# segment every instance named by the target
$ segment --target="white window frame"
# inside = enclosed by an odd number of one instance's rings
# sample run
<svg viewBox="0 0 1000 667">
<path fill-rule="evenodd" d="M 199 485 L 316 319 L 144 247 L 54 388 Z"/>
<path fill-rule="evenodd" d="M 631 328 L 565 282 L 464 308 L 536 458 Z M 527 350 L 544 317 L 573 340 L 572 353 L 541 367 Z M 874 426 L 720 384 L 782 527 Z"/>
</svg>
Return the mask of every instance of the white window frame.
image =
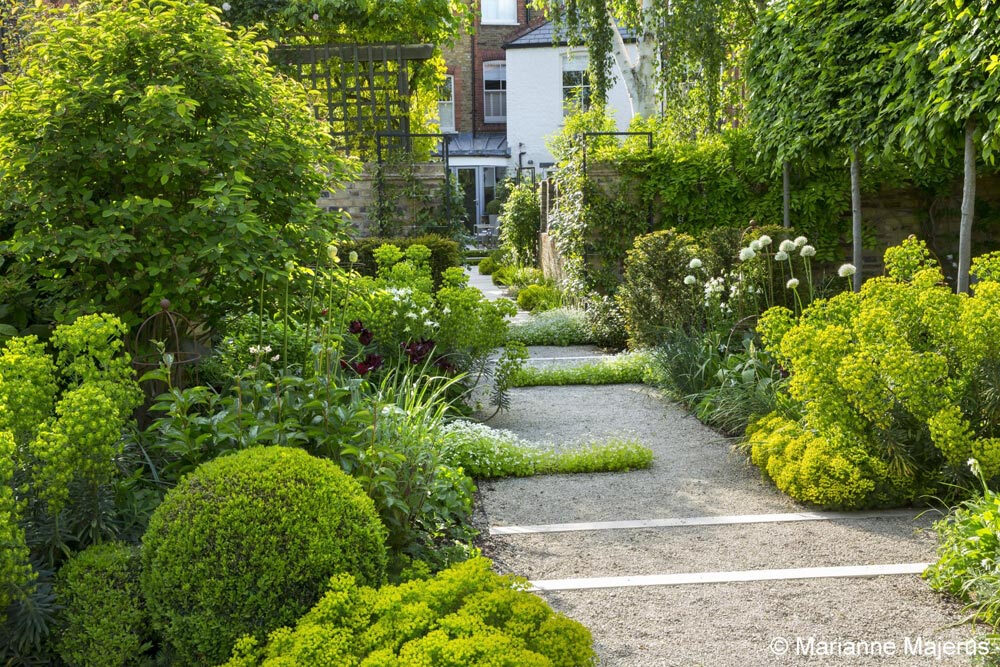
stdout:
<svg viewBox="0 0 1000 667">
<path fill-rule="evenodd" d="M 562 95 L 561 100 L 563 111 L 563 118 L 568 117 L 572 112 L 578 110 L 571 107 L 567 102 L 567 90 L 573 88 L 579 90 L 587 89 L 589 93 L 591 87 L 586 78 L 589 65 L 588 55 L 583 52 L 571 52 L 564 53 L 561 60 L 561 69 L 560 74 Z M 584 77 L 584 84 L 577 86 L 566 86 L 562 77 L 566 72 L 581 72 Z M 582 110 L 587 110 L 590 104 L 582 104 Z"/>
<path fill-rule="evenodd" d="M 450 99 L 445 100 L 441 99 L 438 100 L 438 115 L 440 130 L 442 132 L 454 132 L 456 128 L 455 107 L 455 96 L 454 75 L 445 75 L 445 84 L 450 92 Z M 450 118 L 450 122 L 445 121 Z"/>
<path fill-rule="evenodd" d="M 498 61 L 488 61 L 483 63 L 483 122 L 487 124 L 502 124 L 507 122 L 507 90 L 506 61 L 500 60 Z M 491 109 L 495 110 L 497 103 L 502 106 L 503 114 L 489 113 Z M 491 89 L 486 87 L 492 82 L 501 81 L 501 87 Z M 498 78 L 495 73 L 502 70 L 502 78 Z M 498 97 L 501 101 L 497 102 Z"/>
<path fill-rule="evenodd" d="M 482 25 L 518 25 L 518 11 L 517 0 L 481 0 L 481 12 L 480 19 Z"/>
</svg>

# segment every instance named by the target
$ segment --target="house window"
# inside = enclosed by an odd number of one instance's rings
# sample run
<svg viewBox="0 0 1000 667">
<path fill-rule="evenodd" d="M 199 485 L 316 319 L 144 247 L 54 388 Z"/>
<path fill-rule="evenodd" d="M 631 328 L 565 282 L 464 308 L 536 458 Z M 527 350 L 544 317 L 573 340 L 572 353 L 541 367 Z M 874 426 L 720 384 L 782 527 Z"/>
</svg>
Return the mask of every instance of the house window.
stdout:
<svg viewBox="0 0 1000 667">
<path fill-rule="evenodd" d="M 484 91 L 484 123 L 506 123 L 506 89 L 507 85 L 506 78 L 506 65 L 504 61 L 484 62 L 483 69 Z"/>
<path fill-rule="evenodd" d="M 506 167 L 483 167 L 483 188 L 485 205 L 497 198 L 497 187 L 504 179 L 506 175 Z"/>
<path fill-rule="evenodd" d="M 484 24 L 505 25 L 517 25 L 517 4 L 516 0 L 481 0 L 482 4 L 482 18 L 481 22 Z"/>
<path fill-rule="evenodd" d="M 440 89 L 438 105 L 438 114 L 440 129 L 443 132 L 451 132 L 455 131 L 455 109 L 454 86 L 454 77 L 451 75 L 446 75 L 445 80 Z"/>
<path fill-rule="evenodd" d="M 588 67 L 588 62 L 586 54 L 567 54 L 562 60 L 562 84 L 563 116 L 569 116 L 580 111 L 585 111 L 590 108 L 591 98 L 591 90 L 589 78 L 587 71 Z"/>
</svg>

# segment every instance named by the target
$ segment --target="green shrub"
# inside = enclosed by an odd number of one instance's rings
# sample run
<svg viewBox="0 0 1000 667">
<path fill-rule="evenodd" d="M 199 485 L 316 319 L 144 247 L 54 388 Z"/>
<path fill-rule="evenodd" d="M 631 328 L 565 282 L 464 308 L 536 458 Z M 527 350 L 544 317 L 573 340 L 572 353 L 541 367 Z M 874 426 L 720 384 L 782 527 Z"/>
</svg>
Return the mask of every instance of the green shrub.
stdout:
<svg viewBox="0 0 1000 667">
<path fill-rule="evenodd" d="M 689 272 L 689 262 L 702 254 L 692 236 L 671 230 L 666 230 L 635 238 L 635 245 L 626 257 L 624 280 L 615 296 L 624 316 L 629 345 L 633 347 L 652 346 L 662 341 L 665 331 L 672 329 L 689 329 L 694 321 L 699 304 L 689 290 L 683 289 L 683 280 Z"/>
<path fill-rule="evenodd" d="M 527 366 L 517 371 L 513 379 L 513 387 L 571 385 L 575 384 L 588 385 L 621 384 L 642 383 L 649 375 L 649 355 L 636 352 L 606 358 L 593 362 L 562 366 Z"/>
<path fill-rule="evenodd" d="M 533 313 L 542 312 L 556 308 L 561 305 L 561 294 L 558 289 L 542 285 L 529 285 L 518 292 L 517 300 L 518 306 L 523 310 L 529 311 Z"/>
<path fill-rule="evenodd" d="M 1000 555 L 1000 495 L 985 489 L 984 494 L 961 504 L 950 515 L 934 524 L 939 537 L 938 560 L 923 573 L 934 590 L 950 594 L 965 602 L 979 620 L 995 627 L 1000 624 L 1000 576 L 995 565 Z"/>
<path fill-rule="evenodd" d="M 503 244 L 511 249 L 514 261 L 519 266 L 533 265 L 536 261 L 538 237 L 540 222 L 540 209 L 537 190 L 534 184 L 528 180 L 512 186 L 504 204 L 500 220 L 500 238 Z"/>
<path fill-rule="evenodd" d="M 558 346 L 585 345 L 593 342 L 588 328 L 585 314 L 581 311 L 570 308 L 557 308 L 532 315 L 528 320 L 511 324 L 509 332 L 509 339 L 527 345 L 544 345 Z"/>
<path fill-rule="evenodd" d="M 0 295 L 0 302 L 27 301 L 30 321 L 66 321 L 82 313 L 107 310 L 134 326 L 168 297 L 174 309 L 199 322 L 212 323 L 235 307 L 252 305 L 259 294 L 261 269 L 282 267 L 287 261 L 312 264 L 331 239 L 340 219 L 320 212 L 316 204 L 320 192 L 345 179 L 354 169 L 332 147 L 328 125 L 314 118 L 304 86 L 275 72 L 267 62 L 266 46 L 251 34 L 233 33 L 208 4 L 142 0 L 121 5 L 69 4 L 54 12 L 42 7 L 28 23 L 34 32 L 7 82 L 0 122 L 0 233 L 13 260 L 4 262 L 5 285 L 20 283 L 27 292 Z M 35 129 L 43 124 L 51 130 L 39 136 Z"/>
<path fill-rule="evenodd" d="M 275 631 L 265 646 L 251 638 L 240 641 L 226 667 L 277 667 L 281 665 L 383 665 L 451 667 L 474 665 L 502 665 L 530 667 L 585 667 L 596 663 L 590 632 L 580 624 L 554 611 L 540 598 L 523 590 L 525 581 L 493 574 L 488 560 L 477 557 L 442 572 L 432 578 L 376 589 L 356 586 L 349 576 L 334 577 L 321 601 L 293 627 Z"/>
<path fill-rule="evenodd" d="M 786 308 L 773 308 L 763 315 L 757 327 L 770 355 L 790 373 L 787 390 L 802 421 L 794 423 L 772 416 L 758 424 L 751 443 L 755 462 L 784 490 L 796 498 L 827 506 L 860 507 L 905 503 L 945 489 L 941 482 L 968 480 L 967 460 L 974 458 L 990 481 L 1000 475 L 1000 282 L 981 280 L 971 297 L 953 294 L 922 243 L 913 238 L 886 252 L 887 276 L 868 280 L 859 293 L 844 292 L 830 299 L 814 301 L 798 319 Z"/>
<path fill-rule="evenodd" d="M 531 267 L 517 267 L 508 265 L 497 268 L 493 273 L 492 280 L 495 285 L 515 288 L 519 290 L 527 287 L 531 285 L 545 285 L 549 282 L 544 276 L 543 272 L 539 269 Z"/>
<path fill-rule="evenodd" d="M 478 266 L 480 275 L 490 275 L 497 269 L 497 265 L 494 259 L 490 256 L 486 256 L 480 260 Z"/>
<path fill-rule="evenodd" d="M 446 270 L 452 267 L 460 267 L 462 263 L 462 253 L 456 241 L 434 234 L 429 234 L 421 236 L 408 238 L 394 238 L 372 237 L 353 239 L 341 244 L 340 255 L 345 258 L 353 251 L 358 253 L 358 260 L 354 268 L 363 275 L 376 276 L 378 267 L 375 257 L 375 250 L 384 245 L 393 245 L 404 251 L 413 245 L 422 245 L 430 249 L 429 265 L 435 288 L 442 284 L 443 276 Z"/>
<path fill-rule="evenodd" d="M 59 655 L 70 665 L 97 665 L 112 666 L 141 664 L 147 651 L 151 646 L 147 615 L 141 594 L 139 581 L 140 559 L 138 548 L 122 543 L 109 543 L 90 547 L 70 558 L 60 570 L 56 590 L 58 602 L 62 609 L 60 615 L 61 629 L 57 640 Z"/>
<path fill-rule="evenodd" d="M 294 621 L 318 600 L 325 582 L 336 573 L 350 573 L 360 582 L 378 585 L 384 580 L 386 533 L 371 502 L 357 482 L 344 474 L 336 464 L 313 457 L 300 449 L 282 447 L 257 447 L 217 459 L 199 467 L 168 493 L 152 517 L 143 540 L 142 587 L 154 624 L 185 664 L 217 663 L 227 657 L 238 637 L 248 634 L 261 638 L 274 629 Z"/>
<path fill-rule="evenodd" d="M 625 317 L 619 304 L 614 297 L 593 293 L 584 301 L 584 309 L 592 343 L 601 347 L 613 350 L 620 350 L 625 348 L 627 343 L 627 333 Z"/>
</svg>

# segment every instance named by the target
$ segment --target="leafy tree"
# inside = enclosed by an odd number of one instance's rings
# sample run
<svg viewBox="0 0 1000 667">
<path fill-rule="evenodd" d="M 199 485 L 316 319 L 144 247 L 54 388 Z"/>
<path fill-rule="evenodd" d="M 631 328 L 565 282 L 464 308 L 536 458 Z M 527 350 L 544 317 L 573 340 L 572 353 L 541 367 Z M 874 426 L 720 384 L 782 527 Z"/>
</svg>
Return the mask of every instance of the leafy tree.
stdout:
<svg viewBox="0 0 1000 667">
<path fill-rule="evenodd" d="M 728 105 L 734 113 L 739 100 L 724 100 L 727 83 L 731 92 L 740 90 L 734 77 L 730 76 L 746 45 L 757 14 L 765 5 L 765 0 L 604 0 L 537 0 L 539 4 L 568 37 L 587 44 L 590 58 L 590 76 L 596 99 L 604 98 L 612 82 L 612 64 L 619 65 L 635 114 L 648 118 L 660 113 L 659 100 L 663 100 L 690 125 L 709 131 L 717 131 L 723 107 Z M 620 27 L 630 28 L 638 37 L 638 49 L 632 54 L 619 33 Z M 693 115 L 682 107 L 693 105 L 698 111 Z"/>
<path fill-rule="evenodd" d="M 782 166 L 785 194 L 786 226 L 788 221 L 789 163 L 793 160 L 808 160 L 831 151 L 846 150 L 850 156 L 855 266 L 860 266 L 862 245 L 860 188 L 862 160 L 881 150 L 885 132 L 880 120 L 879 98 L 886 82 L 884 45 L 897 39 L 893 18 L 894 0 L 783 0 L 764 12 L 748 58 L 748 82 L 752 92 L 749 116 L 757 128 L 762 151 Z M 855 273 L 855 289 L 860 289 L 861 271 Z"/>
<path fill-rule="evenodd" d="M 965 172 L 959 250 L 958 291 L 968 291 L 971 256 L 971 236 L 974 213 L 977 148 L 981 149 L 985 161 L 993 163 L 1000 148 L 1000 139 L 995 130 L 1000 111 L 996 102 L 1000 97 L 1000 54 L 996 46 L 1000 37 L 1000 14 L 990 0 L 900 0 L 893 20 L 904 30 L 902 39 L 896 41 L 892 50 L 895 60 L 892 76 L 885 86 L 886 114 L 895 122 L 891 139 L 921 164 L 933 158 L 949 158 L 963 152 Z"/>
<path fill-rule="evenodd" d="M 219 11 L 204 4 L 175 0 L 133 0 L 126 4 L 35 9 L 26 45 L 0 102 L 0 238 L 7 261 L 0 285 L 0 301 L 18 301 L 29 311 L 22 320 L 68 320 L 83 312 L 112 311 L 132 325 L 168 297 L 176 309 L 210 324 L 226 311 L 254 302 L 262 271 L 314 258 L 334 236 L 340 219 L 322 214 L 316 205 L 320 192 L 350 174 L 349 164 L 332 151 L 328 128 L 313 118 L 303 86 L 275 73 L 267 64 L 266 46 L 247 33 L 235 33 L 220 22 Z"/>
</svg>

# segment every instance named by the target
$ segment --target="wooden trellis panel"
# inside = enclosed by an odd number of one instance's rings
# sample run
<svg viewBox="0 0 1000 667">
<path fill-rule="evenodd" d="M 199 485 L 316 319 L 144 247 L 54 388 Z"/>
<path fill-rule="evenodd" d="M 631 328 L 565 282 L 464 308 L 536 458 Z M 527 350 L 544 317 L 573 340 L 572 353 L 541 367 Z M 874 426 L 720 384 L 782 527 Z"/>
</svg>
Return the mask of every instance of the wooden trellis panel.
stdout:
<svg viewBox="0 0 1000 667">
<path fill-rule="evenodd" d="M 313 104 L 317 117 L 329 122 L 336 142 L 347 154 L 370 158 L 375 154 L 375 135 L 389 133 L 405 137 L 410 131 L 409 121 L 412 65 L 432 58 L 434 49 L 432 45 L 377 44 L 373 45 L 342 44 L 278 46 L 272 53 L 273 62 L 308 86 L 313 93 Z"/>
</svg>

